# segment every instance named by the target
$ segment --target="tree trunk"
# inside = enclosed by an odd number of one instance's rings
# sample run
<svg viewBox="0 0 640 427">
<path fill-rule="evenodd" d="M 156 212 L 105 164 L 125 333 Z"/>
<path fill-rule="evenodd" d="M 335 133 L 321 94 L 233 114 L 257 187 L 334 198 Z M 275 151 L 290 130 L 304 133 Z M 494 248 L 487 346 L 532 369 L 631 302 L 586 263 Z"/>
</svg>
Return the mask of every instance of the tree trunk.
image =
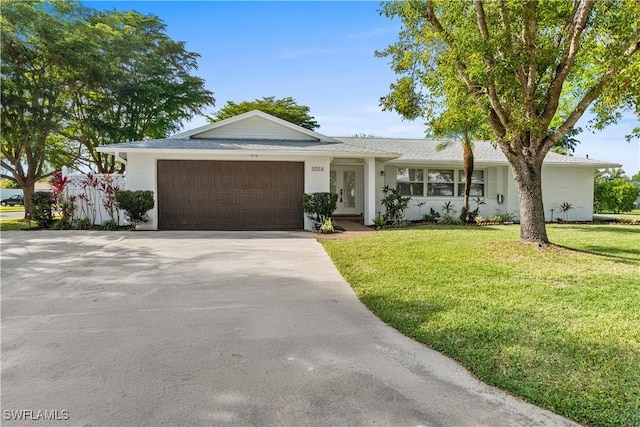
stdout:
<svg viewBox="0 0 640 427">
<path fill-rule="evenodd" d="M 24 201 L 24 211 L 25 213 L 24 220 L 27 221 L 32 212 L 33 205 L 32 200 L 32 195 L 34 191 L 35 183 L 35 179 L 28 179 L 28 178 L 24 181 L 24 185 L 22 186 Z"/>
<path fill-rule="evenodd" d="M 462 211 L 461 218 L 464 222 L 468 222 L 469 205 L 469 201 L 471 184 L 471 180 L 474 169 L 474 158 L 472 149 L 471 144 L 468 140 L 463 143 L 463 164 L 465 176 L 464 199 Z"/>
<path fill-rule="evenodd" d="M 521 153 L 514 156 L 509 156 L 519 194 L 520 222 L 520 240 L 526 242 L 532 242 L 542 244 L 548 244 L 549 242 L 546 231 L 541 181 L 542 173 L 542 159 L 531 162 L 526 159 Z"/>
</svg>

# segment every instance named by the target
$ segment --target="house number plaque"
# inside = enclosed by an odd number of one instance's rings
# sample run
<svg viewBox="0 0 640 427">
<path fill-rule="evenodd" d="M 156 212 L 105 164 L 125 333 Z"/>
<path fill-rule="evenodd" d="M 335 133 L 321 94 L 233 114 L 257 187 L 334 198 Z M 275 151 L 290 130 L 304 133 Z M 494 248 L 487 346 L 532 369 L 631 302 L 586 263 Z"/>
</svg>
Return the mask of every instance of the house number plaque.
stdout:
<svg viewBox="0 0 640 427">
<path fill-rule="evenodd" d="M 312 172 L 323 172 L 324 170 L 324 166 L 312 166 L 311 169 Z"/>
</svg>

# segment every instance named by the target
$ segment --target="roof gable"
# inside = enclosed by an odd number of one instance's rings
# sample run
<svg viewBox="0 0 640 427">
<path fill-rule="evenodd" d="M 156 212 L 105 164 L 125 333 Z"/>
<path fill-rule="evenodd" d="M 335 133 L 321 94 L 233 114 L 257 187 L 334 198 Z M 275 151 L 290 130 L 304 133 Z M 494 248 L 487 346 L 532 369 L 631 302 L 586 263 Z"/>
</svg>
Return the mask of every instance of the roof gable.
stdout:
<svg viewBox="0 0 640 427">
<path fill-rule="evenodd" d="M 311 141 L 336 142 L 334 139 L 257 110 L 253 110 L 227 119 L 174 135 L 172 138 L 207 139 L 247 139 L 270 140 Z"/>
</svg>

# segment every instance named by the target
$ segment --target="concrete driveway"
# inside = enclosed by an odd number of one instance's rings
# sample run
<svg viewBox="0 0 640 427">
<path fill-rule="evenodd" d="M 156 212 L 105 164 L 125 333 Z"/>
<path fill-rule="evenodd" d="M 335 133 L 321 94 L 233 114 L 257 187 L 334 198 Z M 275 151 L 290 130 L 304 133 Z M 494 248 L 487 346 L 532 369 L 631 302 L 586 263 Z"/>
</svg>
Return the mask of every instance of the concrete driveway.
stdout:
<svg viewBox="0 0 640 427">
<path fill-rule="evenodd" d="M 95 232 L 29 231 L 2 233 L 2 357 L 2 425 L 364 425 L 502 426 L 571 425 L 566 419 L 524 403 L 476 380 L 453 361 L 403 336 L 382 323 L 359 302 L 318 243 L 307 233 L 263 232 Z M 57 423 L 41 422 L 48 418 L 58 418 Z"/>
</svg>

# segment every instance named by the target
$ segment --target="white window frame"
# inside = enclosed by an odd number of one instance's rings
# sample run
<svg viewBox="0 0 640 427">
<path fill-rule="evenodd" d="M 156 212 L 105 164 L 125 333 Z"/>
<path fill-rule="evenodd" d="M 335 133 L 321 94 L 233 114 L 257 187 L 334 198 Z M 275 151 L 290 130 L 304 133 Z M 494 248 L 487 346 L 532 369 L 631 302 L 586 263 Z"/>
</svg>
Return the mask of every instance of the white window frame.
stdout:
<svg viewBox="0 0 640 427">
<path fill-rule="evenodd" d="M 426 185 L 425 174 L 425 168 L 405 167 L 395 167 L 395 172 L 396 190 L 399 191 L 402 196 L 420 197 L 424 197 L 425 183 Z M 411 174 L 410 170 L 420 171 L 422 175 L 422 180 L 409 180 Z M 406 170 L 407 180 L 399 180 L 398 178 L 400 175 L 400 170 Z M 402 188 L 406 186 L 409 191 L 403 193 Z M 422 191 L 418 193 L 417 189 L 422 185 Z"/>
<path fill-rule="evenodd" d="M 427 191 L 426 193 L 427 197 L 456 197 L 456 168 L 445 168 L 441 167 L 439 168 L 427 168 L 426 174 L 427 176 Z M 434 195 L 430 194 L 430 186 L 436 184 L 451 185 L 452 187 L 451 192 L 453 193 L 450 195 Z M 452 181 L 438 181 L 440 180 L 432 181 L 430 179 L 430 173 L 437 171 L 441 176 L 443 171 L 451 172 Z"/>
<path fill-rule="evenodd" d="M 485 197 L 486 191 L 486 169 L 478 169 L 473 171 L 472 178 L 471 182 L 472 186 L 470 197 Z M 457 177 L 458 179 L 456 184 L 458 188 L 457 191 L 458 197 L 464 197 L 465 178 L 465 174 L 463 169 L 458 169 L 457 172 L 458 172 Z M 481 185 L 482 190 L 481 194 L 474 194 L 473 189 L 473 185 Z M 476 174 L 482 171 L 482 181 L 474 181 L 474 175 L 478 175 Z"/>
</svg>

